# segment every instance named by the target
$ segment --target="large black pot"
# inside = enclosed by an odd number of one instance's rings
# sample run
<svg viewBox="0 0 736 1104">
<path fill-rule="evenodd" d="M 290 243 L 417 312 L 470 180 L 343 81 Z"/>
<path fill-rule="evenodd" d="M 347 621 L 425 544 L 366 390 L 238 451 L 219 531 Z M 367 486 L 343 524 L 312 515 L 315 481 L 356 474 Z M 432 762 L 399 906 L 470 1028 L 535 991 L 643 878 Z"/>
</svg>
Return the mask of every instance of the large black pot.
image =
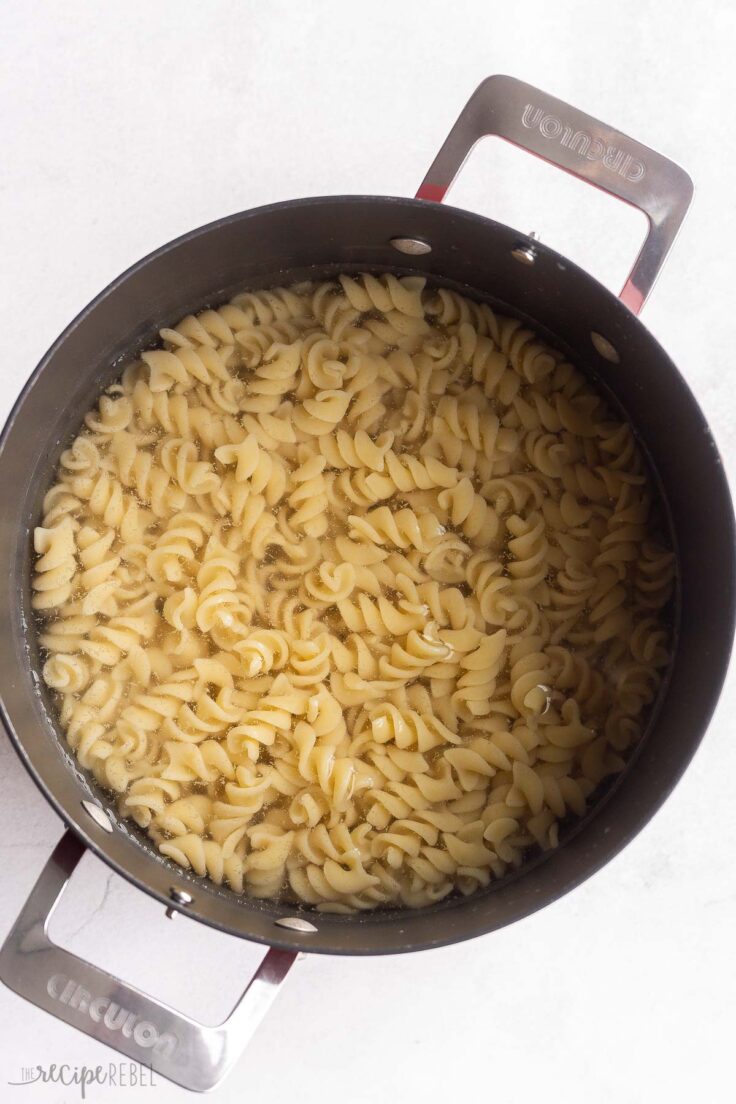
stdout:
<svg viewBox="0 0 736 1104">
<path fill-rule="evenodd" d="M 6 983 L 31 1000 L 190 1088 L 210 1088 L 232 1064 L 246 1031 L 299 950 L 346 954 L 393 953 L 438 946 L 493 931 L 557 899 L 600 868 L 637 833 L 663 802 L 690 760 L 705 731 L 726 671 L 734 623 L 735 568 L 733 515 L 722 463 L 706 421 L 678 370 L 636 317 L 689 204 L 693 188 L 686 174 L 664 158 L 529 86 L 505 77 L 493 77 L 476 91 L 430 171 L 417 199 L 346 197 L 301 200 L 264 207 L 215 222 L 163 247 L 122 275 L 83 311 L 44 357 L 17 401 L 0 440 L 0 573 L 4 630 L 0 636 L 0 686 L 3 719 L 22 762 L 69 827 L 0 954 L 0 974 Z M 31 534 L 58 458 L 97 395 L 119 372 L 120 358 L 152 342 L 161 326 L 240 291 L 344 271 L 416 272 L 524 318 L 600 382 L 632 421 L 662 487 L 679 563 L 676 646 L 670 677 L 640 751 L 600 805 L 565 838 L 562 846 L 485 891 L 416 911 L 386 911 L 354 916 L 300 913 L 292 907 L 242 898 L 163 860 L 145 836 L 119 820 L 107 797 L 80 771 L 66 749 L 37 674 L 39 663 L 30 610 Z M 45 934 L 47 915 L 85 846 L 149 895 L 212 926 L 272 947 L 236 1014 L 220 1028 L 203 1028 L 51 944 Z M 486 133 L 498 134 L 638 206 L 650 216 L 650 233 L 620 300 L 556 252 L 505 226 L 438 203 L 474 141 Z"/>
</svg>

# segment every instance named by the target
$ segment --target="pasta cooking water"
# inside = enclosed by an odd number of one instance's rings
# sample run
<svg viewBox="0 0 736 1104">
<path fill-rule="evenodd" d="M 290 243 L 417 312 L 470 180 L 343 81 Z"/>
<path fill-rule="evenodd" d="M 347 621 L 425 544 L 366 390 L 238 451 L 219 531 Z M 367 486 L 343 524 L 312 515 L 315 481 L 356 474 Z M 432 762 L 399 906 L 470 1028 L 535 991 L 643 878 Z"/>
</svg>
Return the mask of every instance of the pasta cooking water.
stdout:
<svg viewBox="0 0 736 1104">
<path fill-rule="evenodd" d="M 583 815 L 603 779 L 620 771 L 641 733 L 670 654 L 665 612 L 673 586 L 675 559 L 659 531 L 656 497 L 629 425 L 614 417 L 584 375 L 517 321 L 417 277 L 362 276 L 246 294 L 161 331 L 162 347 L 144 352 L 103 395 L 62 457 L 34 536 L 33 603 L 39 614 L 45 683 L 57 694 L 60 723 L 76 756 L 168 858 L 241 894 L 294 899 L 331 911 L 427 905 L 457 890 L 468 895 L 521 863 L 529 847 L 554 848 L 563 818 Z"/>
</svg>

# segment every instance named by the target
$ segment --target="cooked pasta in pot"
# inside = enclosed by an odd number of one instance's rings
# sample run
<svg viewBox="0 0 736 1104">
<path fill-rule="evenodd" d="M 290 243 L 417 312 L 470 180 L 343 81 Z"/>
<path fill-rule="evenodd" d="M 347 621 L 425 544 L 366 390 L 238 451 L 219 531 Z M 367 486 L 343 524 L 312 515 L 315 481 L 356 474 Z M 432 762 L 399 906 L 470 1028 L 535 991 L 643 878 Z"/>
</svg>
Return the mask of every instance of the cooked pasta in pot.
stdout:
<svg viewBox="0 0 736 1104">
<path fill-rule="evenodd" d="M 246 294 L 161 331 L 162 347 L 144 352 L 103 395 L 61 460 L 35 535 L 34 605 L 39 614 L 44 680 L 57 696 L 61 726 L 75 755 L 170 859 L 241 894 L 297 900 L 331 912 L 432 904 L 456 890 L 468 895 L 522 862 L 530 848 L 554 848 L 562 819 L 583 816 L 603 779 L 622 770 L 657 694 L 670 649 L 665 612 L 674 583 L 675 559 L 660 531 L 655 492 L 632 434 L 580 372 L 516 320 L 417 277 L 362 276 Z"/>
</svg>

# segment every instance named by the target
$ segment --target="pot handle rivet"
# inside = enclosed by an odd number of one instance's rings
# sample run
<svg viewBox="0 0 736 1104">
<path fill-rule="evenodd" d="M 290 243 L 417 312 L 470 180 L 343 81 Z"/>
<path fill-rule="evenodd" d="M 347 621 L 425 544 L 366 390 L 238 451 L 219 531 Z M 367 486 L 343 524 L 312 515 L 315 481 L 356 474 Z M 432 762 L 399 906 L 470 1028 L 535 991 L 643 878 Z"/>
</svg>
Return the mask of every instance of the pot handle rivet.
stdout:
<svg viewBox="0 0 736 1104">
<path fill-rule="evenodd" d="M 108 814 L 101 806 L 94 802 L 89 800 L 82 800 L 81 804 L 86 812 L 95 823 L 107 833 L 113 833 L 113 825 Z"/>
<path fill-rule="evenodd" d="M 431 245 L 423 239 L 400 237 L 390 238 L 390 244 L 394 249 L 403 254 L 415 256 L 429 254 L 432 250 Z"/>
<path fill-rule="evenodd" d="M 193 897 L 188 892 L 177 887 L 171 887 L 169 894 L 172 901 L 183 907 L 187 907 L 193 903 Z M 172 920 L 176 915 L 176 910 L 170 906 L 166 910 L 166 916 Z"/>
<path fill-rule="evenodd" d="M 274 921 L 275 925 L 295 931 L 301 932 L 306 934 L 310 933 L 314 933 L 318 931 L 317 927 L 302 917 L 282 917 Z"/>
</svg>

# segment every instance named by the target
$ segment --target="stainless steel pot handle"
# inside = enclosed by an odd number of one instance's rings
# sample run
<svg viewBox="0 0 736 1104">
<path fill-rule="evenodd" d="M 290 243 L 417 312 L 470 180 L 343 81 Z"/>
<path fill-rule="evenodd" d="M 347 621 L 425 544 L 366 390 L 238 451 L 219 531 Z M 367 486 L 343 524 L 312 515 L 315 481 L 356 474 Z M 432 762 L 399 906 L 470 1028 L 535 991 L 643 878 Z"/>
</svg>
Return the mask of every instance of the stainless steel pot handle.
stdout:
<svg viewBox="0 0 736 1104">
<path fill-rule="evenodd" d="M 573 107 L 515 78 L 496 74 L 483 81 L 468 101 L 437 155 L 417 193 L 417 198 L 441 202 L 476 142 L 487 134 L 499 136 L 638 208 L 648 217 L 649 231 L 619 298 L 637 315 L 650 292 L 693 198 L 693 184 L 687 173 L 674 162 Z"/>
<path fill-rule="evenodd" d="M 185 1088 L 204 1092 L 215 1086 L 228 1072 L 262 1019 L 298 954 L 270 948 L 229 1017 L 219 1026 L 204 1026 L 53 943 L 48 936 L 48 922 L 86 848 L 76 835 L 67 830 L 56 847 L 33 888 L 24 907 L 0 951 L 0 977 L 7 986 L 41 1008 Z"/>
</svg>

